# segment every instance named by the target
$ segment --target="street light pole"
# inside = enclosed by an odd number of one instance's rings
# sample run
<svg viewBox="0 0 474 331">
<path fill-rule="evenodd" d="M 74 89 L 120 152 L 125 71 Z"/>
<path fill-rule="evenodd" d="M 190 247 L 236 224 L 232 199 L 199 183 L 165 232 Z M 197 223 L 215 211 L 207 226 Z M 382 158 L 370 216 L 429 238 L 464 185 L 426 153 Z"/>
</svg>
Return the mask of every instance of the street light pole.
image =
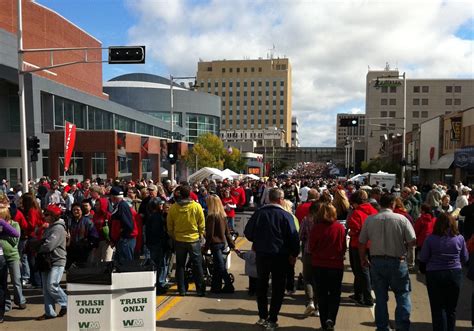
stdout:
<svg viewBox="0 0 474 331">
<path fill-rule="evenodd" d="M 22 176 L 22 186 L 23 184 L 22 192 L 25 193 L 29 191 L 28 183 L 29 181 L 28 152 L 27 149 L 27 133 L 26 120 L 25 99 L 24 75 L 23 70 L 23 42 L 22 11 L 22 0 L 18 0 L 17 5 L 18 13 L 17 24 L 18 22 L 17 31 L 18 59 L 18 66 L 19 88 L 18 94 L 19 94 L 20 127 L 20 142 L 21 154 Z"/>
<path fill-rule="evenodd" d="M 404 95 L 403 102 L 403 122 L 402 143 L 402 157 L 401 178 L 401 186 L 403 189 L 405 182 L 406 159 L 406 128 L 407 106 L 407 95 L 406 76 L 406 72 L 404 72 L 403 75 L 403 91 Z"/>
<path fill-rule="evenodd" d="M 173 132 L 174 132 L 174 105 L 173 84 L 173 79 L 174 79 L 172 75 L 170 75 L 170 125 L 171 143 L 173 143 L 174 136 Z M 174 185 L 175 177 L 175 165 L 176 164 L 172 163 L 170 169 L 170 177 L 172 185 Z"/>
</svg>

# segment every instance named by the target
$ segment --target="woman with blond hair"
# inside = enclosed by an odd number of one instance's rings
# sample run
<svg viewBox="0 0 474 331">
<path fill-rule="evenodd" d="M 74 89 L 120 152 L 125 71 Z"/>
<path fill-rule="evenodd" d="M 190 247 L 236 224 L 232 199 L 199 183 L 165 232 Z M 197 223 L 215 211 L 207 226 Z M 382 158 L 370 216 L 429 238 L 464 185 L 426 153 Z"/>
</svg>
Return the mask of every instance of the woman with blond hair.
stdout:
<svg viewBox="0 0 474 331">
<path fill-rule="evenodd" d="M 348 199 L 344 190 L 342 189 L 337 188 L 334 193 L 334 198 L 332 202 L 333 206 L 336 208 L 337 218 L 339 220 L 346 220 L 350 206 L 349 200 Z"/>
<path fill-rule="evenodd" d="M 20 267 L 20 257 L 18 249 L 19 238 L 13 237 L 9 237 L 7 238 L 0 238 L 0 244 L 3 250 L 3 254 L 6 260 L 8 271 L 10 274 L 10 280 L 13 286 L 13 292 L 14 302 L 18 307 L 20 309 L 26 309 L 26 300 L 23 294 Z M 20 225 L 12 219 L 9 209 L 10 206 L 8 198 L 5 196 L 0 199 L 0 219 L 4 220 L 18 232 L 20 233 Z M 6 305 L 8 310 L 10 310 L 14 307 L 12 305 L 9 290 L 6 293 Z"/>
<path fill-rule="evenodd" d="M 208 214 L 206 218 L 206 241 L 203 250 L 206 251 L 210 248 L 213 258 L 213 262 L 214 266 L 211 284 L 211 292 L 216 293 L 234 293 L 234 287 L 231 278 L 226 269 L 223 253 L 227 243 L 230 248 L 234 250 L 235 246 L 229 230 L 227 220 L 227 216 L 221 200 L 217 195 L 213 194 L 208 196 L 206 201 L 208 208 Z M 224 287 L 222 287 L 222 281 L 224 281 Z"/>
<path fill-rule="evenodd" d="M 295 284 L 294 280 L 295 276 L 295 264 L 288 262 L 287 268 L 286 287 L 286 294 L 290 296 L 295 294 Z M 285 199 L 282 204 L 282 208 L 291 214 L 293 218 L 296 230 L 299 232 L 300 228 L 299 222 L 297 218 L 293 213 L 293 203 L 289 200 Z"/>
<path fill-rule="evenodd" d="M 346 251 L 346 238 L 344 226 L 337 221 L 337 215 L 335 207 L 330 204 L 323 203 L 317 213 L 315 219 L 316 222 L 311 231 L 309 239 L 309 250 L 312 256 L 312 261 L 314 280 L 317 296 L 319 303 L 320 321 L 323 329 L 333 329 L 336 323 L 336 319 L 340 303 L 345 251 Z"/>
</svg>

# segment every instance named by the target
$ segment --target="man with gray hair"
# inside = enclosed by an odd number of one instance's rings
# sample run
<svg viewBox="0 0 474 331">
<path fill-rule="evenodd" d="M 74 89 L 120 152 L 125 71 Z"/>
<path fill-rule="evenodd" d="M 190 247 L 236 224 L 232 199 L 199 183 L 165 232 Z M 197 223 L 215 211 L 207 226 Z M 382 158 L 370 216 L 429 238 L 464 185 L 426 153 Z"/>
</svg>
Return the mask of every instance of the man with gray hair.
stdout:
<svg viewBox="0 0 474 331">
<path fill-rule="evenodd" d="M 278 326 L 277 321 L 279 312 L 283 301 L 285 286 L 287 266 L 289 262 L 294 265 L 299 252 L 299 238 L 293 217 L 289 212 L 285 211 L 282 207 L 284 200 L 284 191 L 278 188 L 271 188 L 268 192 L 269 203 L 256 211 L 249 220 L 245 228 L 244 233 L 247 239 L 252 242 L 256 255 L 257 273 L 258 277 L 257 284 L 257 300 L 259 315 L 259 319 L 256 324 L 266 328 L 266 330 L 275 330 Z M 272 294 L 270 306 L 270 310 L 268 310 L 268 303 L 267 292 L 269 284 L 269 279 L 270 273 L 272 276 Z"/>
</svg>

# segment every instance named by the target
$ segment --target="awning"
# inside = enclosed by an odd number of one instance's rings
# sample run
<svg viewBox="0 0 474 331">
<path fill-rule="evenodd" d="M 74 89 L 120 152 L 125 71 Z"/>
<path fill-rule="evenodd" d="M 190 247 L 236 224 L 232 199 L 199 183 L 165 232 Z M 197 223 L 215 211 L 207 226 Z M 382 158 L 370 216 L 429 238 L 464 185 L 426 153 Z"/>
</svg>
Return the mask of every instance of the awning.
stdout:
<svg viewBox="0 0 474 331">
<path fill-rule="evenodd" d="M 448 153 L 439 158 L 433 168 L 438 169 L 449 169 L 452 164 L 454 160 L 454 153 Z"/>
</svg>

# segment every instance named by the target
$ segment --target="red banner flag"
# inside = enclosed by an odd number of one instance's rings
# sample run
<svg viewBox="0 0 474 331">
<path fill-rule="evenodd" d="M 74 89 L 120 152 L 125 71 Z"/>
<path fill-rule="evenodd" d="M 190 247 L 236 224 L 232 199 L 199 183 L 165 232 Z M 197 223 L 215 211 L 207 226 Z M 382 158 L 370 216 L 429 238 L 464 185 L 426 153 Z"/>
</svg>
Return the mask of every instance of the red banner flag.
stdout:
<svg viewBox="0 0 474 331">
<path fill-rule="evenodd" d="M 66 121 L 65 124 L 65 131 L 64 152 L 64 169 L 66 172 L 69 168 L 70 163 L 72 154 L 74 148 L 76 136 L 76 125 L 72 123 Z"/>
</svg>

